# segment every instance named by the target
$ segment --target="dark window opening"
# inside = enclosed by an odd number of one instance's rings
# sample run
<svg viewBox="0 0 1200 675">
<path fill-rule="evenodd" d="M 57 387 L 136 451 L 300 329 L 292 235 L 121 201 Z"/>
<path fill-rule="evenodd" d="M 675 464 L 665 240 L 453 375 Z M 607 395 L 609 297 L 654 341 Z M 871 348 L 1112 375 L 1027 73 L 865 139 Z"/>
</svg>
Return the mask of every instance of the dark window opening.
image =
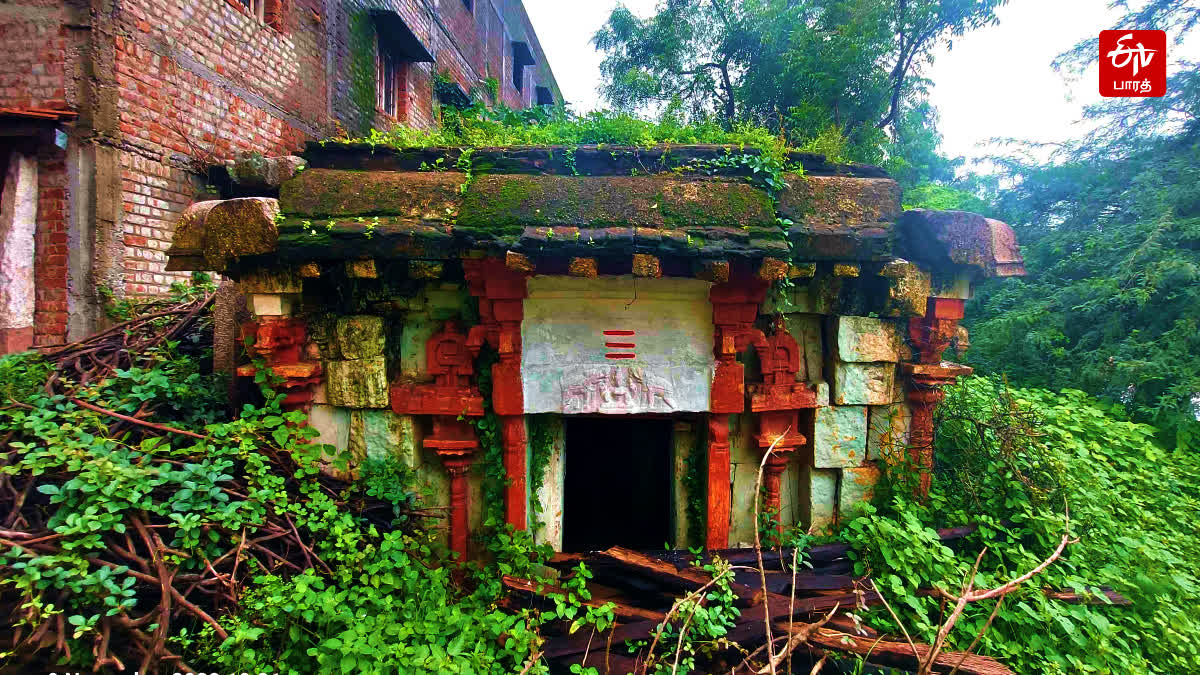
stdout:
<svg viewBox="0 0 1200 675">
<path fill-rule="evenodd" d="M 535 90 L 536 94 L 536 105 L 554 105 L 554 97 L 552 91 L 547 87 L 538 86 Z"/>
<path fill-rule="evenodd" d="M 400 98 L 405 84 L 400 77 L 403 72 L 402 63 L 394 53 L 381 42 L 378 54 L 377 79 L 377 108 L 390 116 L 397 117 L 398 107 L 397 103 Z"/>
<path fill-rule="evenodd" d="M 408 73 L 410 64 L 417 62 L 433 62 L 433 57 L 399 15 L 394 12 L 377 10 L 372 12 L 377 34 L 376 86 L 376 106 L 379 111 L 396 118 L 405 118 L 407 111 Z"/>
<path fill-rule="evenodd" d="M 513 84 L 517 91 L 523 91 L 524 77 L 524 68 L 536 63 L 532 53 L 527 43 L 516 41 L 512 41 L 512 56 L 513 60 L 512 77 Z"/>
<path fill-rule="evenodd" d="M 473 0 L 462 0 L 465 7 L 468 11 L 473 13 L 474 4 Z"/>
<path fill-rule="evenodd" d="M 566 424 L 566 469 L 564 503 L 564 551 L 601 550 L 616 545 L 637 549 L 661 549 L 671 541 L 671 454 L 672 424 L 670 420 L 608 416 L 596 418 L 568 418 Z"/>
</svg>

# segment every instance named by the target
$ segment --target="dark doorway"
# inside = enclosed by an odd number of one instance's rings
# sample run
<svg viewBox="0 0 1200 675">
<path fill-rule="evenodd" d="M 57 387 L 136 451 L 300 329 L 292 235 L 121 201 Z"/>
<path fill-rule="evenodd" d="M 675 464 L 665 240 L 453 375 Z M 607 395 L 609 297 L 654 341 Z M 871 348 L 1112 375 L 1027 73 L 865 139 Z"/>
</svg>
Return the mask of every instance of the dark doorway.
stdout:
<svg viewBox="0 0 1200 675">
<path fill-rule="evenodd" d="M 661 549 L 671 538 L 671 421 L 667 419 L 648 419 L 622 417 L 568 418 L 566 425 L 566 468 L 564 506 L 564 551 L 600 550 L 615 545 L 638 549 Z"/>
</svg>

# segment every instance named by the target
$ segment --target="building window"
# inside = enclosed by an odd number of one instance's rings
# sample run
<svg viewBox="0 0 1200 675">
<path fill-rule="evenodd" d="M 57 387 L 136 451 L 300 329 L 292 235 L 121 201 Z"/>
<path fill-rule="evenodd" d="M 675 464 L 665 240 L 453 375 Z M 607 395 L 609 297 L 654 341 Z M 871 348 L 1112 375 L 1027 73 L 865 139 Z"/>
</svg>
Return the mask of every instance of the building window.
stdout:
<svg viewBox="0 0 1200 675">
<path fill-rule="evenodd" d="M 229 0 L 230 3 L 245 13 L 263 23 L 279 31 L 283 32 L 283 0 Z"/>
<path fill-rule="evenodd" d="M 513 85 L 518 92 L 523 92 L 524 76 L 524 71 L 525 67 L 536 63 L 527 43 L 516 41 L 512 41 L 512 81 Z"/>
<path fill-rule="evenodd" d="M 236 0 L 237 4 L 244 9 L 247 13 L 261 21 L 265 22 L 265 0 Z"/>
<path fill-rule="evenodd" d="M 536 97 L 536 105 L 552 105 L 555 103 L 553 93 L 548 87 L 537 86 L 535 89 Z"/>
<path fill-rule="evenodd" d="M 407 62 L 387 44 L 380 39 L 377 50 L 377 69 L 376 73 L 377 91 L 377 98 L 376 105 L 379 110 L 392 117 L 399 118 L 407 108 L 404 98 L 407 92 Z"/>
<path fill-rule="evenodd" d="M 372 10 L 371 15 L 374 21 L 377 38 L 376 61 L 376 107 L 379 111 L 402 121 L 407 121 L 409 108 L 408 99 L 408 83 L 412 63 L 431 63 L 435 60 L 420 40 L 396 12 L 388 10 Z"/>
<path fill-rule="evenodd" d="M 468 12 L 473 12 L 474 8 L 474 0 L 462 0 L 464 5 Z"/>
</svg>

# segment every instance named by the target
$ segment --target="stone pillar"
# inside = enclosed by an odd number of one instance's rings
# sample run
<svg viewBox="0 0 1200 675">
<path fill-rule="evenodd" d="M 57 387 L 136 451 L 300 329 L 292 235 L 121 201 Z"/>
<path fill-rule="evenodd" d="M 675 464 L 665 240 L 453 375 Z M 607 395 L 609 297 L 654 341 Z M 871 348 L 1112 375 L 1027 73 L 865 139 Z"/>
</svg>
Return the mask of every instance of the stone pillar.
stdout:
<svg viewBox="0 0 1200 675">
<path fill-rule="evenodd" d="M 709 414 L 707 520 L 706 547 L 711 550 L 727 548 L 729 544 L 729 528 L 731 511 L 729 435 L 729 414 L 742 413 L 745 409 L 744 367 L 737 360 L 737 355 L 752 346 L 765 346 L 765 337 L 753 325 L 769 284 L 758 278 L 739 278 L 714 285 L 710 290 L 710 302 L 713 308 L 715 369 L 710 398 Z"/>
<path fill-rule="evenodd" d="M 518 530 L 526 530 L 528 525 L 527 506 L 527 442 L 524 415 L 501 415 L 501 424 L 503 451 L 503 462 L 508 482 L 506 486 L 505 507 L 506 522 L 512 525 Z"/>
<path fill-rule="evenodd" d="M 34 279 L 35 241 L 38 199 L 37 161 L 34 156 L 13 152 L 10 156 L 6 175 L 0 177 L 3 182 L 2 198 L 0 202 L 0 354 L 24 351 L 33 346 L 35 289 Z"/>
<path fill-rule="evenodd" d="M 468 530 L 467 473 L 471 464 L 470 457 L 441 455 L 444 464 L 450 476 L 451 485 L 450 496 L 450 549 L 458 555 L 459 559 L 466 559 L 468 551 Z"/>
<path fill-rule="evenodd" d="M 790 458 L 797 448 L 804 445 L 808 439 L 799 431 L 799 409 L 816 407 L 817 401 L 816 392 L 805 383 L 796 381 L 804 358 L 800 345 L 787 330 L 783 321 L 780 317 L 775 323 L 772 335 L 757 346 L 763 382 L 750 386 L 750 408 L 757 415 L 758 427 L 757 441 L 762 452 L 770 454 L 763 468 L 765 493 L 763 508 L 775 521 L 776 530 L 782 535 L 782 521 L 780 517 L 780 480 Z"/>
<path fill-rule="evenodd" d="M 708 418 L 707 505 L 707 516 L 706 549 L 715 550 L 728 548 L 729 524 L 731 509 L 730 480 L 729 415 L 724 413 L 709 413 Z"/>
<path fill-rule="evenodd" d="M 442 330 L 430 337 L 426 344 L 427 371 L 435 380 L 431 383 L 410 382 L 404 379 L 393 383 L 389 394 L 392 411 L 398 415 L 433 415 L 433 433 L 423 440 L 424 447 L 434 451 L 442 461 L 450 477 L 450 548 L 465 560 L 468 552 L 469 519 L 467 474 L 478 446 L 474 428 L 466 418 L 484 416 L 483 398 L 474 383 L 474 366 L 467 336 L 454 321 L 447 321 Z"/>
<path fill-rule="evenodd" d="M 912 411 L 908 460 L 919 473 L 915 494 L 922 499 L 928 495 L 934 461 L 934 414 L 936 406 L 944 399 L 944 387 L 955 383 L 958 377 L 973 373 L 970 367 L 942 361 L 943 353 L 957 333 L 957 321 L 963 317 L 964 301 L 960 299 L 931 297 L 928 301 L 925 317 L 911 318 L 909 324 L 909 338 L 916 353 L 916 362 L 902 364 L 902 372 L 909 377 L 909 386 L 906 396 Z"/>
<path fill-rule="evenodd" d="M 526 277 L 533 270 L 518 264 L 511 265 L 497 258 L 463 260 L 464 274 L 472 295 L 479 298 L 480 325 L 472 327 L 467 344 L 476 357 L 485 343 L 498 352 L 499 359 L 492 367 L 492 402 L 494 410 L 501 418 L 505 468 L 508 482 L 505 495 L 506 522 L 519 530 L 527 529 L 527 472 L 523 393 L 521 377 L 521 323 L 523 319 L 524 298 L 527 294 Z"/>
</svg>

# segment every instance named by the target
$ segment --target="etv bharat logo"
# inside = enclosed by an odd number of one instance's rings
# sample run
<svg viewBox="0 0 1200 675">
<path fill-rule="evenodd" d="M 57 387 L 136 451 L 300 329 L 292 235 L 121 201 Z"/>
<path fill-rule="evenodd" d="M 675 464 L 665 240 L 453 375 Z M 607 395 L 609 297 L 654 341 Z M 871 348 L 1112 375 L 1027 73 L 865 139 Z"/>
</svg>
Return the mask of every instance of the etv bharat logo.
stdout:
<svg viewBox="0 0 1200 675">
<path fill-rule="evenodd" d="M 1100 70 L 1099 93 L 1106 97 L 1156 97 L 1166 95 L 1166 32 L 1158 30 L 1135 30 L 1129 31 L 1107 30 L 1100 33 L 1099 46 L 1099 60 Z"/>
</svg>

